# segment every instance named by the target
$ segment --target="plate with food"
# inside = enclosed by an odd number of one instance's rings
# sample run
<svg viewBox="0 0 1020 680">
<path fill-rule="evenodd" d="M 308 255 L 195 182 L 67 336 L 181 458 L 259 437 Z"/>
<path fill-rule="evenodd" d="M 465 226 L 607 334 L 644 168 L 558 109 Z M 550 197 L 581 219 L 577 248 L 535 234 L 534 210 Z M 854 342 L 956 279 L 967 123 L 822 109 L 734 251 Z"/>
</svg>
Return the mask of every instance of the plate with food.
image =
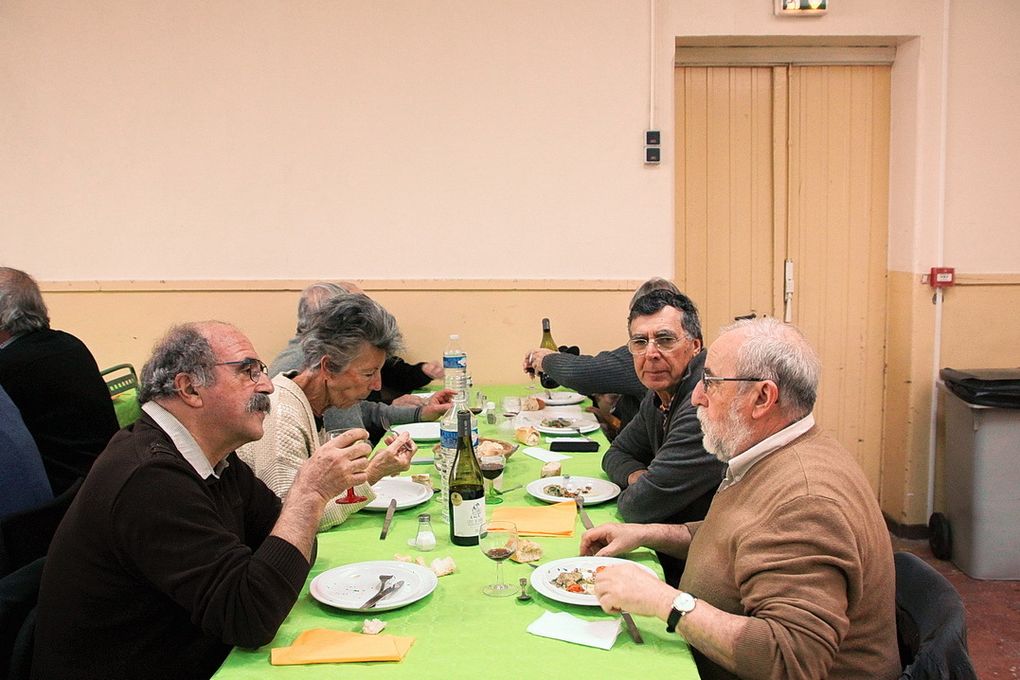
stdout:
<svg viewBox="0 0 1020 680">
<path fill-rule="evenodd" d="M 598 606 L 598 602 L 594 594 L 594 582 L 596 574 L 606 567 L 621 564 L 636 564 L 654 576 L 655 572 L 646 566 L 629 560 L 611 557 L 580 556 L 556 560 L 539 566 L 532 572 L 530 581 L 534 590 L 549 598 L 563 603 L 587 606 Z"/>
<path fill-rule="evenodd" d="M 373 491 L 377 497 L 363 507 L 367 510 L 376 510 L 383 511 L 387 510 L 391 498 L 397 500 L 396 510 L 401 510 L 417 506 L 430 500 L 433 494 L 432 489 L 414 481 L 409 477 L 385 477 L 372 486 Z"/>
<path fill-rule="evenodd" d="M 602 503 L 616 498 L 621 492 L 620 487 L 611 481 L 596 478 L 573 476 L 550 476 L 532 481 L 525 487 L 529 494 L 538 499 L 550 503 L 557 503 L 573 499 L 578 495 L 582 496 L 586 505 L 592 505 Z"/>
<path fill-rule="evenodd" d="M 559 435 L 583 434 L 595 431 L 599 429 L 598 423 L 593 420 L 586 418 L 574 418 L 562 416 L 542 419 L 535 427 L 540 433 Z"/>
<path fill-rule="evenodd" d="M 546 406 L 562 406 L 578 404 L 584 401 L 586 396 L 573 392 L 562 391 L 564 392 L 549 392 L 539 397 L 544 401 Z"/>
<path fill-rule="evenodd" d="M 440 422 L 414 422 L 392 426 L 390 429 L 394 432 L 398 433 L 407 432 L 414 441 L 438 441 L 440 438 Z"/>
<path fill-rule="evenodd" d="M 424 598 L 434 590 L 437 584 L 437 575 L 430 569 L 417 564 L 394 561 L 369 561 L 345 565 L 328 570 L 315 577 L 310 584 L 310 594 L 316 600 L 329 606 L 349 611 L 384 611 L 402 607 Z M 363 604 L 379 591 L 382 576 L 390 576 L 386 581 L 388 586 L 403 582 L 401 586 L 370 609 L 364 609 Z"/>
</svg>

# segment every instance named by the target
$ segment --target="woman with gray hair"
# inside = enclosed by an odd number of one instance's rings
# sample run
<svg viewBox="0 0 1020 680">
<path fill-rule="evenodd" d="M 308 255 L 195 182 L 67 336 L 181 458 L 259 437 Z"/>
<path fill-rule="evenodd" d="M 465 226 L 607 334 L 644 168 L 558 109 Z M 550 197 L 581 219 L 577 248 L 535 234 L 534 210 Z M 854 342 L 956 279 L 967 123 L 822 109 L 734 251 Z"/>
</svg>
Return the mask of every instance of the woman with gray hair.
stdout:
<svg viewBox="0 0 1020 680">
<path fill-rule="evenodd" d="M 302 362 L 300 370 L 278 374 L 272 381 L 275 389 L 270 397 L 271 409 L 263 424 L 265 433 L 262 439 L 241 447 L 237 453 L 278 496 L 285 497 L 300 467 L 324 441 L 322 414 L 329 407 L 345 408 L 358 403 L 381 384 L 380 370 L 386 358 L 401 347 L 402 337 L 395 320 L 385 309 L 363 294 L 333 296 L 316 312 L 311 314 L 301 336 Z M 352 504 L 328 503 L 319 527 L 320 531 L 338 525 L 374 498 L 370 486 L 384 477 L 407 470 L 417 447 L 405 433 L 387 441 L 387 447 L 370 460 L 367 472 L 368 483 L 356 488 L 356 492 L 367 500 Z M 368 437 L 366 430 L 356 429 L 340 435 L 349 439 L 345 446 Z"/>
</svg>

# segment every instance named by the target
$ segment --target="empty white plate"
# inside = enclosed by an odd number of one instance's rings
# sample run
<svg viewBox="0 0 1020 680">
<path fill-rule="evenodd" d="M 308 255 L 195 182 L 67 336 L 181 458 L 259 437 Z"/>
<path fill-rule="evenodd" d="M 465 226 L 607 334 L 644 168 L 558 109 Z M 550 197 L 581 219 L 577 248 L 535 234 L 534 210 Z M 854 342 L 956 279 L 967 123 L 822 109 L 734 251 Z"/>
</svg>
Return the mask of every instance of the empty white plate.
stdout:
<svg viewBox="0 0 1020 680">
<path fill-rule="evenodd" d="M 433 490 L 406 477 L 385 477 L 371 487 L 377 497 L 363 508 L 367 510 L 376 510 L 383 511 L 387 510 L 391 498 L 397 500 L 396 510 L 401 510 L 419 505 L 431 499 L 433 495 Z"/>
<path fill-rule="evenodd" d="M 416 422 L 392 426 L 390 429 L 397 433 L 408 432 L 413 440 L 418 441 L 438 441 L 440 438 L 440 422 Z"/>
</svg>

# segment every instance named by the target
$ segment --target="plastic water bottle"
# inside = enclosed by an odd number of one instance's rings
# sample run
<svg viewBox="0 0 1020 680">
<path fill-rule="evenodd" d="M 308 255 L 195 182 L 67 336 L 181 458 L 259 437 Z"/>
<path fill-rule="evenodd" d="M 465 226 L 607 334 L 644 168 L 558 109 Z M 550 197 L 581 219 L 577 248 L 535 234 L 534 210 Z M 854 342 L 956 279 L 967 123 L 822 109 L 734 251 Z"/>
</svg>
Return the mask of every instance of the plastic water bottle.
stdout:
<svg viewBox="0 0 1020 680">
<path fill-rule="evenodd" d="M 445 523 L 449 523 L 449 471 L 457 450 L 458 426 L 457 413 L 462 410 L 467 410 L 466 399 L 466 391 L 463 387 L 464 378 L 459 375 L 451 388 L 456 390 L 452 406 L 442 418 L 440 422 L 440 444 L 434 456 L 434 464 L 440 479 L 441 499 L 441 520 Z"/>
<path fill-rule="evenodd" d="M 443 363 L 446 388 L 455 390 L 468 389 L 466 383 L 461 379 L 467 375 L 467 355 L 461 348 L 459 334 L 450 334 L 449 341 L 443 356 Z"/>
</svg>

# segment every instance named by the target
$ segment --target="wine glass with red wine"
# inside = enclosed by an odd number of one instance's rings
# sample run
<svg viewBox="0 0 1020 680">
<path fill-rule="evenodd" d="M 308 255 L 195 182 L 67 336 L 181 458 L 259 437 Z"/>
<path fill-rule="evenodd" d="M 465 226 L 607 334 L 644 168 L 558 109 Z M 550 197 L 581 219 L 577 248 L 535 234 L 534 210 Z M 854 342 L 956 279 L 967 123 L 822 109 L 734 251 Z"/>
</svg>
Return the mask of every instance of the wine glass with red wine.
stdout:
<svg viewBox="0 0 1020 680">
<path fill-rule="evenodd" d="M 336 499 L 336 504 L 353 504 L 363 502 L 368 498 L 358 495 L 353 487 L 347 489 L 345 495 Z M 341 435 L 355 428 L 341 428 L 327 431 L 327 438 L 332 439 Z M 351 443 L 353 446 L 357 441 Z"/>
<path fill-rule="evenodd" d="M 482 591 L 487 595 L 497 597 L 515 595 L 515 588 L 503 581 L 502 563 L 516 552 L 518 543 L 518 535 L 516 526 L 513 522 L 503 521 L 489 521 L 482 525 L 479 540 L 479 545 L 484 555 L 496 562 L 496 583 L 486 585 Z"/>
<path fill-rule="evenodd" d="M 488 506 L 502 503 L 503 499 L 495 493 L 495 480 L 503 473 L 506 462 L 503 455 L 479 456 L 479 462 L 482 475 L 488 484 L 488 491 L 485 502 Z"/>
</svg>

